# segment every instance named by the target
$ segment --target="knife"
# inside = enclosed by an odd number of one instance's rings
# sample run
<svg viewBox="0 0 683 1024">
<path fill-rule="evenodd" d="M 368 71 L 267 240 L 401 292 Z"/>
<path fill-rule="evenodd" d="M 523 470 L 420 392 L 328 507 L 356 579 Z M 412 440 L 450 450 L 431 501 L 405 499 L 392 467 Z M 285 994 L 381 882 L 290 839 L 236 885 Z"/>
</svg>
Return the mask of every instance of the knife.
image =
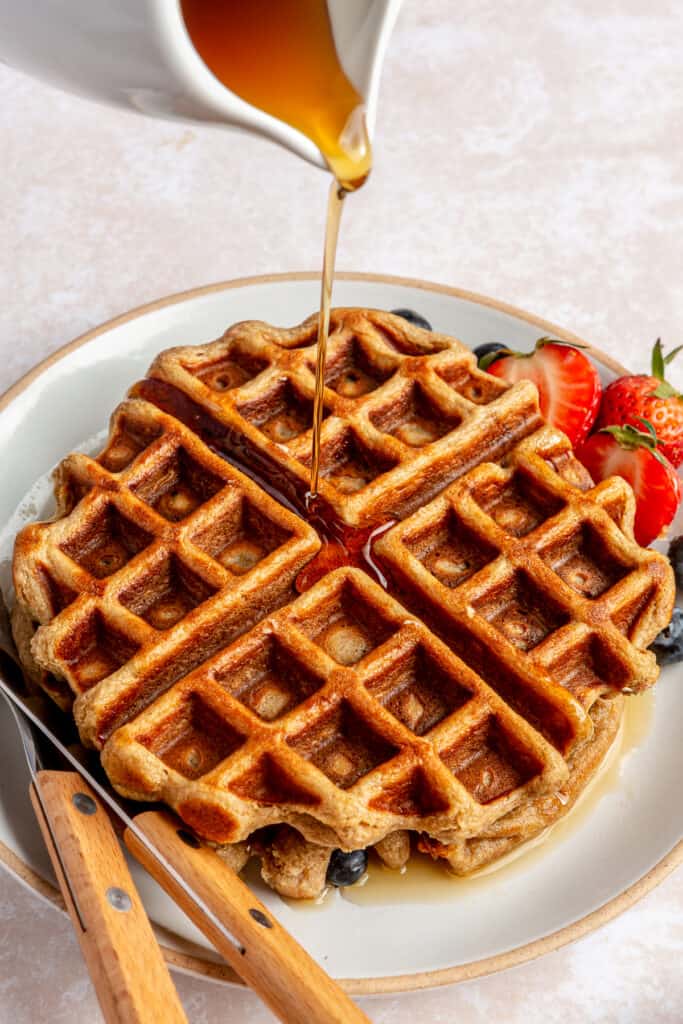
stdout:
<svg viewBox="0 0 683 1024">
<path fill-rule="evenodd" d="M 155 936 L 131 877 L 120 845 L 108 816 L 94 793 L 77 772 L 47 769 L 58 763 L 58 755 L 17 705 L 7 699 L 18 728 L 31 777 L 30 796 L 51 861 L 107 1024 L 152 1024 L 160 1020 L 174 1024 L 188 1023 Z M 8 669 L 3 663 L 3 676 Z"/>
<path fill-rule="evenodd" d="M 0 691 L 50 742 L 77 775 L 67 782 L 59 777 L 63 773 L 38 771 L 31 798 L 47 825 L 47 841 L 55 846 L 58 880 L 63 866 L 67 870 L 66 879 L 75 909 L 82 913 L 84 900 L 79 901 L 81 877 L 69 875 L 62 842 L 69 844 L 72 833 L 89 816 L 80 813 L 72 801 L 85 782 L 92 792 L 87 798 L 101 801 L 124 828 L 123 837 L 128 849 L 209 940 L 215 948 L 282 1021 L 292 1024 L 369 1024 L 368 1018 L 295 940 L 218 855 L 191 835 L 176 816 L 167 811 L 147 810 L 139 814 L 139 805 L 120 798 L 107 783 L 95 754 L 96 766 L 76 754 L 74 721 L 45 698 L 29 698 L 24 689 L 4 601 L 0 593 Z M 134 909 L 144 914 L 131 881 L 114 885 L 130 898 Z M 61 806 L 75 809 L 59 819 L 59 830 L 54 827 L 59 815 L 50 812 L 50 800 L 60 797 Z M 185 1018 L 167 1015 L 165 1010 L 153 1019 L 171 1022 Z"/>
</svg>

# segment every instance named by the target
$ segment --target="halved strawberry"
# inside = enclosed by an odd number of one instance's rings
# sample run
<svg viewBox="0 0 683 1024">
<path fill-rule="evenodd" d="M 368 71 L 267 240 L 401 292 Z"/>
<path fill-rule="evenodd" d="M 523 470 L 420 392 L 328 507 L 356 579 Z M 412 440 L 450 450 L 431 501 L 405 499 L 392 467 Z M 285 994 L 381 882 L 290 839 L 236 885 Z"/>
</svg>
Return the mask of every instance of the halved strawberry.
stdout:
<svg viewBox="0 0 683 1024">
<path fill-rule="evenodd" d="M 481 368 L 511 383 L 530 379 L 538 388 L 541 413 L 547 421 L 565 433 L 576 446 L 586 438 L 596 419 L 602 390 L 598 372 L 587 356 L 574 346 L 548 338 L 540 338 L 531 353 L 521 353 L 505 350 L 485 356 L 478 362 Z"/>
<path fill-rule="evenodd" d="M 665 356 L 659 338 L 652 350 L 652 375 L 632 375 L 621 377 L 609 384 L 604 393 L 597 424 L 599 428 L 615 424 L 629 423 L 635 425 L 643 418 L 654 424 L 661 445 L 661 451 L 676 468 L 683 462 L 683 396 L 665 378 L 666 367 L 683 347 L 679 346 Z"/>
<path fill-rule="evenodd" d="M 681 499 L 681 484 L 673 465 L 657 450 L 659 441 L 652 425 L 643 419 L 642 424 L 647 430 L 641 430 L 629 424 L 604 428 L 592 436 L 576 450 L 576 455 L 597 482 L 614 475 L 621 476 L 630 483 L 636 496 L 635 537 L 639 544 L 646 546 L 658 537 L 674 518 Z"/>
</svg>

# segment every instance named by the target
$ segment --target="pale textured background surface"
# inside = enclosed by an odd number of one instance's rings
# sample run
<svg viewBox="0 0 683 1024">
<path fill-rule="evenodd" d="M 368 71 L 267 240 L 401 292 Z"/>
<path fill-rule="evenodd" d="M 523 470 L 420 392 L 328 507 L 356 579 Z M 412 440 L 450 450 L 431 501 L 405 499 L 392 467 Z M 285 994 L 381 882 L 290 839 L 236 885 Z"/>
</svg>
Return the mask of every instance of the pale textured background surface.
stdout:
<svg viewBox="0 0 683 1024">
<path fill-rule="evenodd" d="M 642 368 L 654 336 L 671 345 L 683 341 L 683 160 L 682 8 L 678 0 L 604 0 L 597 15 L 592 0 L 488 0 L 407 0 L 389 50 L 380 106 L 376 169 L 369 186 L 349 203 L 339 259 L 340 268 L 426 277 L 499 297 L 575 330 L 635 368 Z M 89 105 L 2 69 L 0 73 L 2 159 L 0 389 L 53 349 L 112 315 L 159 296 L 219 279 L 319 266 L 326 180 L 320 173 L 265 142 L 211 130 L 155 122 Z M 680 1022 L 683 1018 L 683 875 L 680 871 L 625 916 L 573 947 L 502 975 L 431 993 L 367 1000 L 365 1008 L 379 1024 L 505 1021 L 509 1024 Z M 67 922 L 6 874 L 0 874 L 0 1022 L 98 1022 L 100 1015 Z M 227 1021 L 255 1024 L 272 1019 L 252 995 L 181 977 L 177 982 L 193 1024 Z"/>
</svg>

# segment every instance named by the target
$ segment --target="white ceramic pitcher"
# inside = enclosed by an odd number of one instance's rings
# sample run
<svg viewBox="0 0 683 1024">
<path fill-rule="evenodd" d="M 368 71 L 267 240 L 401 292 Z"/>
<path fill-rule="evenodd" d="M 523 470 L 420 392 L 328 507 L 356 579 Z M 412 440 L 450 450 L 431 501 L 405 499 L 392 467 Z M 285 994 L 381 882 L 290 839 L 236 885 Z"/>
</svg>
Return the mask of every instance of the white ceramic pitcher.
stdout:
<svg viewBox="0 0 683 1024">
<path fill-rule="evenodd" d="M 131 107 L 151 116 L 218 123 L 267 136 L 320 167 L 327 166 L 314 143 L 297 130 L 245 102 L 217 80 L 198 55 L 190 39 L 181 13 L 180 0 L 0 0 L 0 61 L 68 91 L 119 106 Z M 402 0 L 328 0 L 336 46 L 343 68 L 366 102 L 368 131 L 373 132 L 381 62 Z"/>
</svg>

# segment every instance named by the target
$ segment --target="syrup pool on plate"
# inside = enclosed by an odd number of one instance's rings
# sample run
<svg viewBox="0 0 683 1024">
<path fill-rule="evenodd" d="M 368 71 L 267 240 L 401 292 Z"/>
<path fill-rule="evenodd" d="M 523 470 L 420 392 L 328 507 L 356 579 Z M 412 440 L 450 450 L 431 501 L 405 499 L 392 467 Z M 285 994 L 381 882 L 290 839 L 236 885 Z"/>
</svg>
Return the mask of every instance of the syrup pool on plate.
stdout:
<svg viewBox="0 0 683 1024">
<path fill-rule="evenodd" d="M 371 851 L 367 872 L 359 882 L 352 886 L 338 890 L 338 897 L 361 906 L 377 906 L 402 903 L 441 903 L 458 900 L 470 891 L 487 887 L 493 882 L 513 882 L 521 877 L 540 860 L 562 844 L 595 814 L 602 799 L 621 788 L 621 771 L 625 758 L 644 741 L 653 723 L 655 696 L 653 689 L 643 694 L 626 699 L 623 717 L 617 736 L 596 774 L 569 813 L 555 824 L 493 864 L 465 877 L 449 874 L 445 865 L 423 854 L 414 852 L 405 868 L 398 870 L 387 869 Z M 334 887 L 328 887 L 316 900 L 285 900 L 289 907 L 302 911 L 319 911 L 329 906 L 335 897 Z"/>
</svg>

